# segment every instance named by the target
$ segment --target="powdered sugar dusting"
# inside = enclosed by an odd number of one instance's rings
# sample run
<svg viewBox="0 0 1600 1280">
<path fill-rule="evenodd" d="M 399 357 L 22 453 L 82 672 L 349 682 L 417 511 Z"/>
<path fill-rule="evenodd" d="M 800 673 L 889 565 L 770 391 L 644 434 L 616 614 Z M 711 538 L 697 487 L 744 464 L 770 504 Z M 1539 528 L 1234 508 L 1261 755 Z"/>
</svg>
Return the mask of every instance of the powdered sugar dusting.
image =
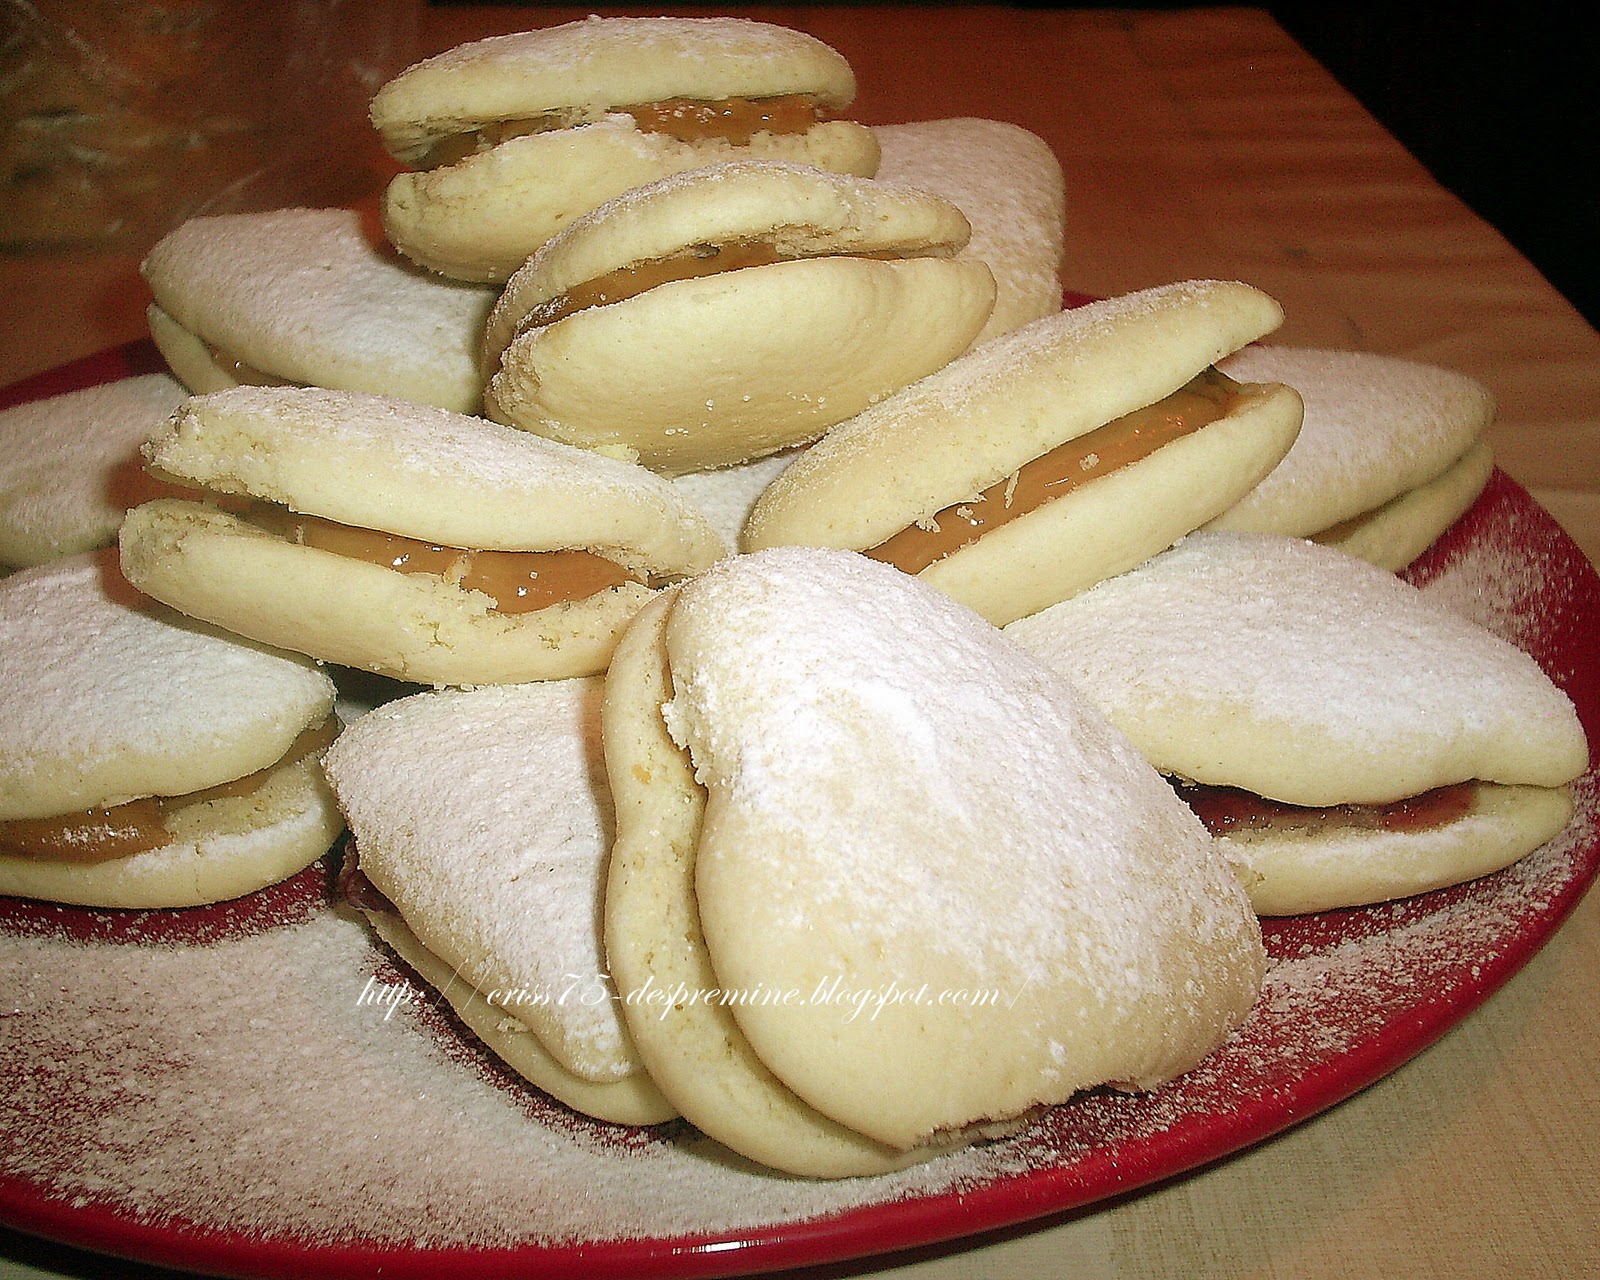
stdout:
<svg viewBox="0 0 1600 1280">
<path fill-rule="evenodd" d="M 1587 752 L 1569 702 L 1523 649 L 1446 609 L 1390 573 L 1331 548 L 1272 534 L 1199 532 L 1141 566 L 1008 627 L 1007 633 L 1075 682 L 1165 771 L 1211 783 L 1240 786 L 1295 804 L 1382 802 L 1467 778 L 1557 786 L 1581 770 Z"/>
<path fill-rule="evenodd" d="M 458 963 L 461 980 L 489 996 L 509 1016 L 528 1025 L 559 1060 L 588 1079 L 615 1079 L 636 1069 L 607 980 L 599 941 L 602 891 L 612 820 L 599 734 L 600 681 L 591 678 L 421 694 L 387 704 L 352 725 L 330 751 L 323 764 L 361 849 L 361 866 L 432 949 Z"/>
<path fill-rule="evenodd" d="M 81 1204 L 112 1204 L 139 1221 L 179 1215 L 196 1224 L 304 1239 L 486 1245 L 683 1233 L 815 1215 L 876 1198 L 944 1190 L 983 1166 L 982 1155 L 959 1157 L 865 1185 L 797 1183 L 696 1153 L 694 1139 L 673 1128 L 641 1133 L 585 1123 L 450 1049 L 437 1009 L 362 1004 L 369 980 L 402 981 L 378 955 L 362 925 L 329 911 L 302 925 L 204 947 L 85 945 L 55 938 L 9 939 L 0 962 L 8 1003 L 5 1042 L 31 1066 L 3 1100 L 7 1171 Z"/>
<path fill-rule="evenodd" d="M 271 890 L 229 910 L 245 923 L 218 933 L 192 923 L 215 912 L 110 913 L 0 904 L 0 1072 L 0 1204 L 12 1221 L 11 1185 L 136 1221 L 218 1228 L 248 1242 L 507 1247 L 535 1251 L 583 1243 L 585 1261 L 614 1266 L 645 1254 L 665 1268 L 684 1233 L 730 1245 L 730 1261 L 759 1263 L 770 1238 L 805 1239 L 808 1221 L 840 1218 L 815 1244 L 818 1257 L 917 1243 L 1123 1192 L 1260 1138 L 1366 1084 L 1453 1024 L 1537 950 L 1593 879 L 1600 856 L 1600 781 L 1593 768 L 1573 786 L 1578 818 L 1560 837 L 1501 874 L 1399 903 L 1270 923 L 1265 993 L 1244 1025 L 1200 1067 L 1151 1095 L 1099 1090 L 1047 1111 L 1015 1135 L 890 1176 L 822 1183 L 770 1176 L 719 1157 L 677 1125 L 639 1132 L 582 1121 L 512 1081 L 428 1000 L 389 1007 L 361 1001 L 368 982 L 404 984 L 361 927 L 323 904 L 320 874 L 297 878 L 305 904 Z M 1600 589 L 1591 570 L 1520 491 L 1497 479 L 1466 521 L 1412 572 L 1458 601 L 1520 604 L 1502 619 L 1548 667 L 1574 666 L 1575 677 L 1559 676 L 1592 727 L 1600 713 L 1593 682 Z"/>
</svg>

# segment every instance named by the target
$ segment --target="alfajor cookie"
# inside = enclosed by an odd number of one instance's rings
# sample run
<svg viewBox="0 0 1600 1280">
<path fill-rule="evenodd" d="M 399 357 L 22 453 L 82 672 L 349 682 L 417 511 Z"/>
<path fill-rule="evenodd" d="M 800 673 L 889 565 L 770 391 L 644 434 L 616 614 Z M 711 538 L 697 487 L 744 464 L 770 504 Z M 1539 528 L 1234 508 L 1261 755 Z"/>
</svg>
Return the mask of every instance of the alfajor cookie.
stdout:
<svg viewBox="0 0 1600 1280">
<path fill-rule="evenodd" d="M 390 237 L 412 259 L 438 272 L 466 280 L 503 281 L 567 222 L 625 191 L 675 173 L 746 156 L 782 160 L 870 177 L 878 163 L 877 143 L 867 127 L 837 117 L 855 97 L 855 81 L 847 62 L 833 49 L 803 33 L 753 21 L 729 18 L 591 17 L 581 21 L 469 43 L 413 66 L 379 90 L 371 105 L 372 120 L 392 155 L 415 170 L 394 177 L 384 197 L 383 218 Z"/>
<path fill-rule="evenodd" d="M 477 363 L 482 326 L 496 295 L 491 289 L 439 280 L 398 256 L 369 219 L 350 209 L 286 209 L 191 219 L 172 231 L 151 250 L 141 268 L 155 298 L 147 314 L 152 335 L 175 375 L 197 395 L 238 385 L 307 385 L 387 394 L 466 413 L 479 409 L 483 382 Z"/>
<path fill-rule="evenodd" d="M 746 551 L 788 544 L 852 548 L 916 575 L 1000 624 L 1034 613 L 1148 557 L 1232 506 L 1284 457 L 1300 425 L 1301 399 L 1282 384 L 1241 384 L 1215 371 L 1216 361 L 1277 327 L 1283 315 L 1273 299 L 1243 283 L 1196 280 L 1139 292 L 1050 316 L 996 338 L 833 429 L 785 470 L 753 507 L 741 544 Z"/>
<path fill-rule="evenodd" d="M 116 575 L 114 559 L 85 553 L 21 571 L 0 582 L 0 685 L 7 710 L 0 722 L 0 893 L 92 906 L 139 908 L 188 906 L 234 898 L 291 876 L 323 854 L 344 826 L 320 771 L 319 757 L 336 732 L 333 684 L 312 662 L 219 634 L 138 595 Z"/>
<path fill-rule="evenodd" d="M 326 772 L 354 835 L 359 874 L 366 882 L 352 895 L 379 933 L 421 977 L 445 996 L 471 1030 L 514 1070 L 579 1112 L 619 1123 L 652 1124 L 676 1114 L 644 1074 L 622 1021 L 601 946 L 601 909 L 612 816 L 600 741 L 600 681 L 592 678 L 415 695 L 382 706 L 351 726 L 325 759 Z"/>
<path fill-rule="evenodd" d="M 1485 434 L 1495 414 L 1490 392 L 1469 376 L 1436 366 L 1364 352 L 1252 346 L 1224 360 L 1220 367 L 1232 377 L 1251 381 L 1280 381 L 1295 387 L 1306 404 L 1301 432 L 1284 460 L 1233 507 L 1209 523 L 1208 529 L 1309 536 L 1396 572 L 1411 562 L 1471 505 L 1486 484 L 1494 465 Z"/>
<path fill-rule="evenodd" d="M 151 492 L 138 449 L 186 395 L 183 387 L 165 374 L 148 374 L 121 379 L 0 410 L 0 566 L 22 567 L 110 545 L 126 510 Z"/>
<path fill-rule="evenodd" d="M 664 480 L 644 470 L 480 419 L 391 398 L 314 389 L 240 387 L 189 400 L 145 449 L 152 470 L 209 492 L 207 501 L 156 501 L 130 511 L 120 535 L 123 568 L 134 585 L 186 612 L 252 638 L 339 664 L 422 684 L 491 684 L 589 674 L 604 668 L 619 628 L 660 583 L 698 571 L 724 551 L 718 535 Z"/>
<path fill-rule="evenodd" d="M 817 1177 L 874 1172 L 924 1156 L 1096 1084 L 1148 1088 L 1196 1064 L 1252 1006 L 1264 965 L 1259 934 L 1235 875 L 1164 781 L 1071 688 L 969 611 L 913 579 L 855 554 L 785 549 L 730 559 L 651 602 L 626 633 L 607 678 L 603 740 L 618 822 L 604 910 L 607 953 L 628 1028 L 652 1078 L 686 1118 L 739 1153 L 782 1170 Z"/>
<path fill-rule="evenodd" d="M 923 189 L 949 200 L 965 214 L 972 228 L 970 240 L 957 256 L 986 263 L 996 280 L 996 302 L 977 342 L 1062 310 L 1061 270 L 1065 243 L 1065 189 L 1062 168 L 1048 145 L 1036 135 L 1013 124 L 978 118 L 956 118 L 873 127 L 882 155 L 876 178 Z"/>
<path fill-rule="evenodd" d="M 1197 533 L 1144 565 L 1006 628 L 1006 635 L 1078 685 L 1160 770 L 1184 781 L 1183 791 L 1244 869 L 1252 901 L 1261 914 L 1291 914 L 1395 898 L 1466 880 L 1509 865 L 1559 832 L 1573 812 L 1566 785 L 1588 766 L 1588 745 L 1571 703 L 1526 653 L 1435 604 L 1390 573 L 1332 548 L 1268 534 Z"/>
<path fill-rule="evenodd" d="M 774 161 L 741 161 L 674 175 L 611 200 L 557 234 L 510 279 L 486 326 L 483 364 L 491 375 L 484 403 L 489 416 L 565 442 L 627 458 L 667 474 L 732 465 L 812 439 L 874 401 L 946 364 L 971 344 L 994 304 L 994 279 L 985 264 L 954 257 L 969 237 L 968 221 L 951 203 L 921 191 Z"/>
</svg>

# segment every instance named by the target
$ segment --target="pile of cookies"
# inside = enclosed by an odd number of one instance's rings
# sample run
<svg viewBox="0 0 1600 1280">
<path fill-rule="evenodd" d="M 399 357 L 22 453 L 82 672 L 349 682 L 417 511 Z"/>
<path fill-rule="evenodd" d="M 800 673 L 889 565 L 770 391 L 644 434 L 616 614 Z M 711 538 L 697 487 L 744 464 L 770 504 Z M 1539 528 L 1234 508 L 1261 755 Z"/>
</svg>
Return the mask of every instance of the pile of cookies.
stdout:
<svg viewBox="0 0 1600 1280">
<path fill-rule="evenodd" d="M 390 947 L 511 1067 L 580 1113 L 629 1125 L 682 1116 L 741 1155 L 789 1173 L 830 1178 L 892 1169 L 1012 1124 L 1089 1086 L 1152 1087 L 1194 1066 L 1246 1017 L 1265 971 L 1258 918 L 1415 894 L 1506 866 L 1561 830 L 1589 751 L 1572 705 L 1524 653 L 1432 605 L 1394 575 L 1469 506 L 1488 478 L 1490 399 L 1470 378 L 1401 361 L 1261 346 L 1283 319 L 1273 299 L 1237 281 L 1189 281 L 1062 310 L 1063 178 L 1047 147 L 1015 126 L 970 119 L 869 128 L 843 118 L 855 89 L 845 60 L 809 36 L 739 19 L 594 19 L 465 46 L 413 67 L 378 92 L 371 117 L 404 171 L 374 211 L 299 209 L 193 220 L 149 254 L 150 330 L 173 372 L 7 411 L 0 426 L 32 444 L 0 464 L 0 557 L 21 569 L 0 583 L 0 675 L 11 707 L 0 742 L 0 892 L 106 907 L 185 906 L 246 893 L 303 868 L 349 827 L 343 889 Z M 333 706 L 356 672 L 399 681 L 375 709 Z"/>
</svg>

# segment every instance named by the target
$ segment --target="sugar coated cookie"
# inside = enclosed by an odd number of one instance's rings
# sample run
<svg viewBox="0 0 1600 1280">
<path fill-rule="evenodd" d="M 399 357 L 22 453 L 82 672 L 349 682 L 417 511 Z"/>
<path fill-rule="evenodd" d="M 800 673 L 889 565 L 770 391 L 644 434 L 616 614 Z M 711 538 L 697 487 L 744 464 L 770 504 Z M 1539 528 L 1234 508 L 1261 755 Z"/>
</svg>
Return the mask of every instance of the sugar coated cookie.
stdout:
<svg viewBox="0 0 1600 1280">
<path fill-rule="evenodd" d="M 1061 269 L 1065 242 L 1065 189 L 1061 166 L 1046 142 L 1016 125 L 987 119 L 958 118 L 873 127 L 882 153 L 877 179 L 905 184 L 940 195 L 962 210 L 972 227 L 971 239 L 958 255 L 986 263 L 995 277 L 997 293 L 994 309 L 977 338 L 977 343 L 1062 309 Z"/>
<path fill-rule="evenodd" d="M 1259 910 L 1276 914 L 1348 905 L 1434 888 L 1505 866 L 1560 831 L 1571 811 L 1564 787 L 1588 766 L 1588 745 L 1571 703 L 1527 655 L 1489 632 L 1446 611 L 1390 573 L 1331 548 L 1273 534 L 1197 533 L 1147 564 L 1006 628 L 1006 634 L 1083 689 L 1161 771 L 1203 786 L 1193 799 L 1252 874 L 1252 898 Z M 1276 803 L 1202 793 L 1222 786 Z"/>
<path fill-rule="evenodd" d="M 177 907 L 236 897 L 288 877 L 325 852 L 343 825 L 320 772 L 319 757 L 336 730 L 333 683 L 307 660 L 221 635 L 140 596 L 119 578 L 109 557 L 82 554 L 28 569 L 0 581 L 0 677 L 7 713 L 0 721 L 0 893 L 107 907 Z"/>
<path fill-rule="evenodd" d="M 1238 384 L 1210 366 L 1281 323 L 1281 310 L 1272 299 L 1243 283 L 1192 280 L 1059 313 L 999 336 L 834 429 L 797 459 L 755 504 L 741 540 L 746 551 L 787 544 L 856 549 L 924 578 L 999 625 L 1029 614 L 1137 564 L 1232 505 L 1285 455 L 1299 427 L 1300 397 L 1280 384 Z"/>
<path fill-rule="evenodd" d="M 471 280 L 506 280 L 542 243 L 575 217 L 630 189 L 673 173 L 746 156 L 784 160 L 870 177 L 878 163 L 878 146 L 869 128 L 837 117 L 855 97 L 855 80 L 846 61 L 826 45 L 800 32 L 739 18 L 589 18 L 582 21 L 470 43 L 418 64 L 379 90 L 372 103 L 372 120 L 395 158 L 419 171 L 397 175 L 384 196 L 384 222 L 393 241 L 415 260 L 441 273 Z"/>
<path fill-rule="evenodd" d="M 1257 486 L 1207 526 L 1211 529 L 1277 533 L 1325 540 L 1393 571 L 1404 567 L 1468 508 L 1487 482 L 1493 463 L 1484 435 L 1494 416 L 1494 401 L 1485 387 L 1466 375 L 1427 364 L 1363 352 L 1256 345 L 1228 357 L 1219 367 L 1238 380 L 1286 382 L 1300 393 L 1306 405 L 1302 430 L 1288 454 Z"/>
<path fill-rule="evenodd" d="M 724 550 L 714 530 L 663 480 L 641 469 L 479 419 L 391 398 L 312 389 L 242 387 L 190 399 L 146 449 L 152 469 L 204 489 L 233 509 L 212 502 L 165 500 L 131 511 L 119 538 L 124 570 L 141 590 L 232 631 L 336 663 L 422 684 L 501 683 L 587 674 L 603 669 L 620 626 L 660 582 L 696 572 Z"/>
<path fill-rule="evenodd" d="M 604 744 L 618 818 L 606 903 L 606 947 L 630 1032 L 656 1083 L 689 1119 L 739 1152 L 788 1171 L 825 1177 L 878 1170 L 1103 1082 L 1146 1088 L 1196 1064 L 1251 1007 L 1264 964 L 1259 934 L 1235 874 L 1161 778 L 1075 691 L 963 607 L 913 579 L 855 554 L 792 548 L 733 558 L 657 599 L 628 630 L 607 679 Z"/>
<path fill-rule="evenodd" d="M 0 566 L 23 567 L 110 545 L 126 510 L 150 490 L 138 449 L 186 395 L 184 388 L 165 374 L 148 374 L 119 380 L 0 410 Z"/>
<path fill-rule="evenodd" d="M 532 1082 L 581 1112 L 621 1123 L 650 1124 L 676 1114 L 644 1074 L 622 1021 L 601 946 L 601 902 L 613 819 L 600 742 L 600 683 L 592 678 L 416 695 L 385 705 L 353 724 L 326 759 L 326 771 L 354 833 L 361 871 L 383 900 L 360 899 L 381 936 L 446 997 L 485 1043 Z"/>
<path fill-rule="evenodd" d="M 439 280 L 399 257 L 369 220 L 348 209 L 289 209 L 191 219 L 154 246 L 142 267 L 155 299 L 148 313 L 152 335 L 176 376 L 195 394 L 243 384 L 306 385 L 388 394 L 461 412 L 477 412 L 484 383 L 476 363 L 482 326 L 496 295 L 491 289 Z"/>
<path fill-rule="evenodd" d="M 994 304 L 994 279 L 985 264 L 953 257 L 969 236 L 967 220 L 951 203 L 920 191 L 778 162 L 745 161 L 675 175 L 610 201 L 559 233 L 512 277 L 487 324 L 483 365 L 492 375 L 485 399 L 488 415 L 546 436 L 634 460 L 668 474 L 740 463 L 813 438 L 875 400 L 947 363 L 971 344 Z"/>
</svg>

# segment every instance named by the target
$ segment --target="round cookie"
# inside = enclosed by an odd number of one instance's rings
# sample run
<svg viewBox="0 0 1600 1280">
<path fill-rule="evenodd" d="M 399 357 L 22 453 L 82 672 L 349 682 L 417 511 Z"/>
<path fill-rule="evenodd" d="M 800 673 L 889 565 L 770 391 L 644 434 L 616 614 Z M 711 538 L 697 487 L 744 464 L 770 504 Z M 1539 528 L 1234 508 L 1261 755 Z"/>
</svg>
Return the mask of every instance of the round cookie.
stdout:
<svg viewBox="0 0 1600 1280">
<path fill-rule="evenodd" d="M 1058 313 L 1002 335 L 836 427 L 794 461 L 753 507 L 741 543 L 747 552 L 785 544 L 855 549 L 915 574 L 1000 625 L 1035 612 L 1151 556 L 1231 506 L 1285 455 L 1300 425 L 1300 397 L 1280 384 L 1235 384 L 1211 369 L 1217 360 L 1278 326 L 1283 313 L 1267 295 L 1236 282 L 1192 281 L 1153 289 Z"/>
<path fill-rule="evenodd" d="M 1339 542 L 1345 549 L 1390 569 L 1404 568 L 1469 506 L 1488 479 L 1491 458 L 1483 438 L 1496 410 L 1489 391 L 1467 375 L 1427 364 L 1372 353 L 1256 345 L 1230 356 L 1219 366 L 1231 376 L 1248 381 L 1280 381 L 1296 388 L 1306 404 L 1302 430 L 1288 454 L 1257 486 L 1206 527 L 1216 530 L 1275 533 Z M 1371 518 L 1377 527 L 1357 537 L 1356 522 Z M 1414 502 L 1397 501 L 1430 485 Z"/>
<path fill-rule="evenodd" d="M 882 157 L 876 178 L 931 191 L 959 207 L 972 226 L 971 239 L 957 256 L 986 263 L 996 280 L 996 303 L 976 343 L 1062 310 L 1061 270 L 1065 235 L 1065 188 L 1061 166 L 1046 142 L 1016 125 L 987 119 L 955 118 L 874 127 Z"/>
<path fill-rule="evenodd" d="M 734 18 L 589 18 L 582 21 L 474 42 L 419 63 L 380 89 L 371 106 L 372 120 L 394 157 L 421 170 L 394 177 L 384 197 L 384 223 L 392 240 L 420 264 L 463 280 L 504 281 L 544 242 L 574 218 L 633 187 L 679 172 L 746 156 L 784 160 L 870 177 L 878 165 L 877 143 L 866 126 L 831 118 L 855 97 L 855 80 L 845 59 L 813 37 L 780 27 Z"/>
<path fill-rule="evenodd" d="M 944 595 L 861 556 L 787 548 L 724 561 L 640 615 L 641 630 L 663 613 L 659 641 L 631 630 L 607 679 L 607 761 L 618 808 L 619 833 L 607 903 L 607 944 L 631 1029 L 668 1054 L 675 1033 L 689 1062 L 720 1071 L 727 1062 L 703 1026 L 676 1022 L 676 1009 L 712 1000 L 724 1007 L 762 1068 L 820 1116 L 883 1147 L 913 1153 L 1100 1083 L 1147 1088 L 1197 1063 L 1251 1007 L 1264 965 L 1259 936 L 1234 874 L 1167 786 L 1069 687 Z M 689 875 L 704 961 L 718 991 L 646 1009 L 637 968 L 623 981 L 625 953 L 649 975 L 654 934 L 634 935 L 619 917 L 645 922 Z M 797 1172 L 813 1172 L 769 1137 L 759 1107 L 741 1107 L 722 1140 Z M 650 768 L 656 718 L 685 755 L 678 770 Z M 658 1084 L 674 1101 L 675 1078 L 652 1065 Z M 676 945 L 684 930 L 673 918 L 658 926 Z M 650 688 L 650 653 L 666 664 Z"/>
<path fill-rule="evenodd" d="M 1206 786 L 1235 788 L 1300 810 L 1410 803 L 1413 812 L 1323 815 L 1250 805 L 1244 818 L 1271 824 L 1267 835 L 1242 830 L 1225 809 L 1217 814 L 1246 870 L 1286 885 L 1251 893 L 1260 910 L 1311 909 L 1362 902 L 1381 885 L 1385 897 L 1433 888 L 1509 864 L 1559 831 L 1570 811 L 1563 788 L 1588 766 L 1588 746 L 1571 703 L 1527 655 L 1489 632 L 1446 611 L 1390 573 L 1333 549 L 1275 534 L 1196 533 L 1145 565 L 1006 628 L 1005 634 L 1087 692 L 1160 771 Z M 1420 813 L 1415 798 L 1464 783 L 1478 784 L 1449 798 L 1437 794 Z M 1391 829 L 1376 846 L 1367 839 L 1385 824 Z"/>
<path fill-rule="evenodd" d="M 480 408 L 483 380 L 476 361 L 483 323 L 495 299 L 494 290 L 439 280 L 401 259 L 359 212 L 347 209 L 288 209 L 192 219 L 171 232 L 152 249 L 141 267 L 155 297 L 148 314 L 152 335 L 174 373 L 196 394 L 247 383 L 308 385 L 385 394 L 470 414 Z"/>
<path fill-rule="evenodd" d="M 165 374 L 147 374 L 118 380 L 0 410 L 0 566 L 23 567 L 106 546 L 113 542 L 126 509 L 152 490 L 137 450 L 185 396 L 184 388 Z"/>
<path fill-rule="evenodd" d="M 968 347 L 993 306 L 994 280 L 985 264 L 953 258 L 970 232 L 965 217 L 950 203 L 911 189 L 775 162 L 745 161 L 675 175 L 609 201 L 556 236 L 510 279 L 486 326 L 483 365 L 491 374 L 485 402 L 490 416 L 549 437 L 633 460 L 669 475 L 739 463 L 806 441 L 883 396 L 945 364 Z"/>
<path fill-rule="evenodd" d="M 0 892 L 107 907 L 177 907 L 234 898 L 292 875 L 324 853 L 343 826 L 317 762 L 333 724 L 333 683 L 307 660 L 263 649 L 192 623 L 131 591 L 107 558 L 82 554 L 25 570 L 0 582 L 0 680 L 7 708 L 0 739 Z"/>
<path fill-rule="evenodd" d="M 419 683 L 490 684 L 583 675 L 603 669 L 620 627 L 660 582 L 698 571 L 724 551 L 714 530 L 661 479 L 643 470 L 479 419 L 389 398 L 312 389 L 242 387 L 191 399 L 145 451 L 152 469 L 223 496 L 245 498 L 244 511 L 230 512 L 211 502 L 155 501 L 129 513 L 120 538 L 124 571 L 140 589 L 232 631 L 336 663 Z"/>
<path fill-rule="evenodd" d="M 360 870 L 391 908 L 367 908 L 376 930 L 447 998 L 485 1043 L 535 1084 L 582 1112 L 622 1123 L 649 1125 L 676 1114 L 644 1075 L 621 1018 L 601 947 L 600 916 L 612 817 L 600 746 L 600 682 L 592 678 L 417 695 L 386 704 L 353 724 L 325 760 L 327 774 L 355 835 Z"/>
</svg>

